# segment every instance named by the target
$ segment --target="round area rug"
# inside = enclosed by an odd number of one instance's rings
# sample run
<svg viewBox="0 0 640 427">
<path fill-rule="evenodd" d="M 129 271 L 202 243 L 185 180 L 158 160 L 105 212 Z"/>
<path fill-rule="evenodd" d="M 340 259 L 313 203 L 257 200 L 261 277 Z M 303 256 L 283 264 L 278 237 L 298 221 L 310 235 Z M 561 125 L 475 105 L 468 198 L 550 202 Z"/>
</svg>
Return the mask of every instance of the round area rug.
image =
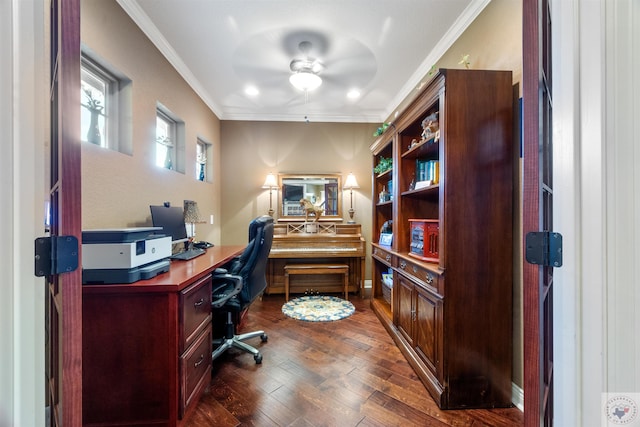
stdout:
<svg viewBox="0 0 640 427">
<path fill-rule="evenodd" d="M 289 317 L 299 320 L 314 322 L 322 322 L 339 320 L 354 314 L 355 308 L 351 302 L 336 297 L 316 295 L 317 296 L 304 296 L 293 299 L 286 303 L 282 307 L 282 312 Z"/>
</svg>

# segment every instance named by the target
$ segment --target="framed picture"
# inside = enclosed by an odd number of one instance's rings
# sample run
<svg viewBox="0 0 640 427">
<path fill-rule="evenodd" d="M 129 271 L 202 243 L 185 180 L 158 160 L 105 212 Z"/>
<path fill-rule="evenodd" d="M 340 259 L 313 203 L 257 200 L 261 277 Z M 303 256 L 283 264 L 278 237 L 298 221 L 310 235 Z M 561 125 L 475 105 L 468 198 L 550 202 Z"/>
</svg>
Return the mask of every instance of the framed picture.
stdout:
<svg viewBox="0 0 640 427">
<path fill-rule="evenodd" d="M 381 233 L 380 235 L 379 244 L 382 245 L 387 246 L 391 246 L 393 237 L 393 234 L 391 233 Z"/>
</svg>

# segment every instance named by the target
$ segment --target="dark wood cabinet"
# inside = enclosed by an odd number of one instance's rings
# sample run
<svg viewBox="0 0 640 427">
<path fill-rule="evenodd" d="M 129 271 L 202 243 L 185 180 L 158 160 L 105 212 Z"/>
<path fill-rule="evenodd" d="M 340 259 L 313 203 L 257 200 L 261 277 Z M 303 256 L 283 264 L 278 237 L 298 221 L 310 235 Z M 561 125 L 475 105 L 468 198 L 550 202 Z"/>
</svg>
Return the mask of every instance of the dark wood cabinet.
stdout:
<svg viewBox="0 0 640 427">
<path fill-rule="evenodd" d="M 511 406 L 513 246 L 513 214 L 515 159 L 513 139 L 513 96 L 511 71 L 440 70 L 420 94 L 371 146 L 373 165 L 372 280 L 373 284 L 372 307 L 442 409 Z M 391 273 L 394 281 L 390 299 L 386 294 L 383 276 Z M 391 244 L 383 245 L 380 239 L 382 231 L 390 228 L 393 236 Z M 382 171 L 379 165 L 390 159 L 388 170 Z"/>
<path fill-rule="evenodd" d="M 129 284 L 83 285 L 83 425 L 148 425 L 179 426 L 185 423 L 197 400 L 210 383 L 212 366 L 212 324 L 211 305 L 212 271 L 241 252 L 242 246 L 218 246 L 208 249 L 206 254 L 188 261 L 173 261 L 169 271 L 150 279 Z"/>
</svg>

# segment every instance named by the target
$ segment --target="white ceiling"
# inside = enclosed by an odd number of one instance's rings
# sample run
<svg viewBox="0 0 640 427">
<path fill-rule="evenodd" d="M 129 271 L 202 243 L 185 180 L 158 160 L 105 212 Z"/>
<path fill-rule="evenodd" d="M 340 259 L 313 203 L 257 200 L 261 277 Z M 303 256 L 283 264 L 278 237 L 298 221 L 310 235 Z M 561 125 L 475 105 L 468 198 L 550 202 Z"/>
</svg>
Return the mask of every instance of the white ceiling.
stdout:
<svg viewBox="0 0 640 427">
<path fill-rule="evenodd" d="M 119 3 L 221 120 L 313 121 L 318 122 L 380 122 L 388 118 L 405 97 L 418 87 L 433 65 L 491 0 L 118 0 Z M 325 65 L 320 74 L 324 82 L 319 88 L 306 94 L 293 88 L 289 82 L 291 60 L 302 56 L 298 46 L 301 41 L 310 41 L 313 47 L 311 54 Z M 355 88 L 362 94 L 357 100 L 348 100 L 346 93 Z M 251 85 L 258 89 L 259 95 L 247 96 L 244 90 Z"/>
</svg>

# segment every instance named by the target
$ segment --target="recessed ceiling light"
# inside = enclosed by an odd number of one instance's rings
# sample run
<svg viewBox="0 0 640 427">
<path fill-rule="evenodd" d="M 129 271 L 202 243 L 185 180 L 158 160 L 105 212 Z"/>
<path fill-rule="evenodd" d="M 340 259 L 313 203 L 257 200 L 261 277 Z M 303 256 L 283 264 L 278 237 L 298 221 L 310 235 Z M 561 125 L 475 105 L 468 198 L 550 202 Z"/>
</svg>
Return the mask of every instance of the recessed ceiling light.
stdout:
<svg viewBox="0 0 640 427">
<path fill-rule="evenodd" d="M 254 86 L 250 85 L 245 88 L 245 94 L 249 96 L 256 96 L 259 94 L 259 90 Z"/>
<path fill-rule="evenodd" d="M 360 97 L 361 93 L 356 89 L 352 89 L 347 93 L 347 97 L 350 99 L 356 99 Z"/>
</svg>

